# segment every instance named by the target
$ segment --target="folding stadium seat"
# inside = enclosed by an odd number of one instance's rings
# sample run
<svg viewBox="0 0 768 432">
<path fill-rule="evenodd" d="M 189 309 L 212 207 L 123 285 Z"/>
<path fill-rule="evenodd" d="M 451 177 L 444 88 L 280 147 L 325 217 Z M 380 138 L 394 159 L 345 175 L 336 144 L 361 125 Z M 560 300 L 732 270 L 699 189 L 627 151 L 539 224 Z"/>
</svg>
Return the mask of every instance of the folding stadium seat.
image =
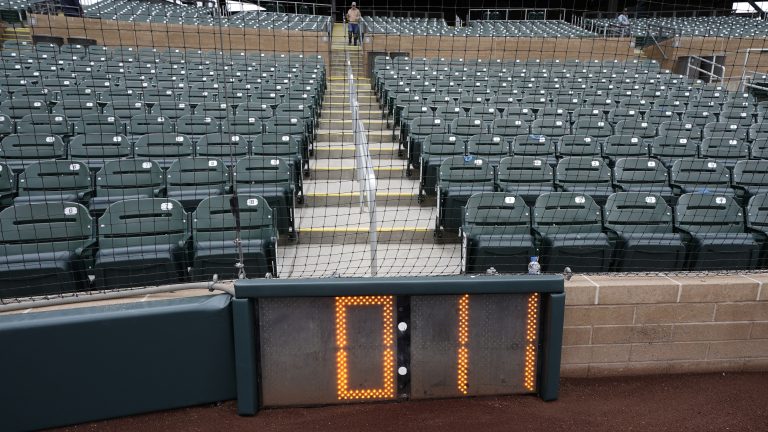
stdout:
<svg viewBox="0 0 768 432">
<path fill-rule="evenodd" d="M 255 117 L 249 117 L 246 115 L 236 115 L 222 121 L 221 125 L 223 133 L 229 133 L 236 134 L 248 137 L 258 135 L 263 132 L 263 125 L 261 120 Z"/>
<path fill-rule="evenodd" d="M 0 143 L 0 159 L 10 168 L 15 172 L 21 172 L 30 164 L 43 160 L 63 159 L 65 155 L 65 147 L 61 138 L 56 135 L 34 134 L 25 133 L 5 136 Z"/>
<path fill-rule="evenodd" d="M 433 116 L 433 110 L 428 106 L 419 102 L 412 104 L 406 105 L 399 114 L 399 116 L 394 118 L 394 126 L 392 132 L 394 138 L 397 128 L 400 127 L 400 145 L 404 147 L 405 145 L 405 141 L 409 133 L 409 128 L 410 124 L 415 118 Z"/>
<path fill-rule="evenodd" d="M 693 140 L 700 141 L 701 139 L 702 132 L 701 128 L 691 123 L 683 121 L 666 121 L 661 123 L 658 129 L 658 135 L 677 138 L 685 138 Z"/>
<path fill-rule="evenodd" d="M 147 108 L 144 102 L 137 98 L 133 98 L 129 99 L 119 99 L 111 101 L 104 109 L 104 113 L 122 118 L 129 119 L 135 116 L 147 114 Z M 156 113 L 150 112 L 150 114 L 159 115 Z"/>
<path fill-rule="evenodd" d="M 758 138 L 752 142 L 750 150 L 750 154 L 752 159 L 768 159 L 768 138 Z"/>
<path fill-rule="evenodd" d="M 44 100 L 16 99 L 9 99 L 11 100 L 6 100 L 0 103 L 0 111 L 8 115 L 13 119 L 20 119 L 29 114 L 48 114 L 48 108 L 46 103 Z"/>
<path fill-rule="evenodd" d="M 93 194 L 93 190 L 88 166 L 81 162 L 65 160 L 49 160 L 29 164 L 19 176 L 18 185 L 19 189 L 18 195 L 14 200 L 14 205 L 42 202 L 69 202 L 87 205 Z"/>
<path fill-rule="evenodd" d="M 217 102 L 205 102 L 198 104 L 195 108 L 195 115 L 200 115 L 213 118 L 219 120 L 226 118 L 230 115 L 231 111 L 230 107 L 227 103 Z"/>
<path fill-rule="evenodd" d="M 89 281 L 86 270 L 93 253 L 92 220 L 84 206 L 73 203 L 50 202 L 46 203 L 24 204 L 10 207 L 0 212 L 0 297 L 19 297 L 74 292 L 88 289 Z"/>
<path fill-rule="evenodd" d="M 622 109 L 635 111 L 645 113 L 652 109 L 652 100 L 648 100 L 640 97 L 628 97 L 620 99 L 619 105 Z"/>
<path fill-rule="evenodd" d="M 120 118 L 114 115 L 106 114 L 88 114 L 73 122 L 73 126 L 72 130 L 75 135 L 96 133 L 97 134 L 115 134 L 120 135 L 125 134 L 126 126 Z"/>
<path fill-rule="evenodd" d="M 518 156 L 534 156 L 538 158 L 543 158 L 547 164 L 554 167 L 556 165 L 555 150 L 555 145 L 552 139 L 547 136 L 541 135 L 527 134 L 529 135 L 519 135 L 514 138 L 511 145 L 511 154 Z"/>
<path fill-rule="evenodd" d="M 536 114 L 536 119 L 553 119 L 558 120 L 569 121 L 569 112 L 563 108 L 557 107 L 545 107 L 538 110 Z"/>
<path fill-rule="evenodd" d="M 756 195 L 768 193 L 768 160 L 743 160 L 737 162 L 733 170 L 733 187 L 736 198 L 745 203 L 751 197 Z"/>
<path fill-rule="evenodd" d="M 451 122 L 450 129 L 451 134 L 457 135 L 463 139 L 467 139 L 472 136 L 486 132 L 485 126 L 482 120 L 478 118 L 471 118 L 465 117 L 455 119 Z"/>
<path fill-rule="evenodd" d="M 555 187 L 561 191 L 578 193 L 589 195 L 599 204 L 603 204 L 613 192 L 611 175 L 611 171 L 607 164 L 599 157 L 591 157 L 582 156 L 578 157 L 567 157 L 559 161 L 555 171 Z"/>
<path fill-rule="evenodd" d="M 254 136 L 251 142 L 251 155 L 275 158 L 281 158 L 289 162 L 293 170 L 294 185 L 298 204 L 303 202 L 303 177 L 309 175 L 309 160 L 304 159 L 300 142 L 296 138 L 289 135 L 285 135 L 270 133 Z"/>
<path fill-rule="evenodd" d="M 722 87 L 706 87 L 701 90 L 699 94 L 698 101 L 705 101 L 711 103 L 723 103 L 727 101 L 729 97 L 727 90 Z"/>
<path fill-rule="evenodd" d="M 277 276 L 276 250 L 277 244 L 277 233 L 274 226 L 273 211 L 261 196 L 229 196 L 212 197 L 202 201 L 193 215 L 193 279 L 198 280 L 211 280 L 214 274 L 218 275 L 219 280 L 239 278 L 239 271 L 235 265 L 240 259 L 241 250 L 246 277 L 263 277 L 268 273 Z M 237 213 L 237 217 L 233 212 L 233 207 Z M 235 239 L 239 242 L 235 247 Z"/>
<path fill-rule="evenodd" d="M 99 249 L 95 258 L 94 270 L 96 286 L 102 289 L 125 287 L 151 286 L 177 283 L 185 281 L 190 237 L 187 231 L 187 216 L 181 204 L 174 200 L 165 198 L 122 200 L 111 205 L 99 219 L 98 245 Z"/>
<path fill-rule="evenodd" d="M 710 137 L 704 139 L 700 147 L 700 153 L 702 158 L 710 159 L 714 160 L 720 164 L 725 165 L 728 169 L 732 170 L 736 163 L 741 159 L 749 159 L 749 146 L 747 142 L 739 139 L 726 137 Z"/>
<path fill-rule="evenodd" d="M 442 118 L 434 117 L 418 117 L 412 121 L 409 127 L 409 134 L 407 138 L 407 156 L 408 162 L 407 175 L 410 175 L 410 167 L 419 168 L 421 156 L 421 150 L 423 141 L 427 136 L 437 134 L 445 134 L 449 133 L 448 126 Z"/>
<path fill-rule="evenodd" d="M 180 99 L 181 92 L 177 91 L 172 88 L 148 88 L 141 91 L 143 101 L 148 102 L 171 101 L 176 101 Z"/>
<path fill-rule="evenodd" d="M 213 133 L 201 136 L 197 141 L 196 150 L 196 154 L 199 156 L 217 158 L 221 159 L 225 162 L 226 166 L 233 166 L 240 157 L 244 157 L 248 155 L 248 142 L 246 138 L 237 134 L 221 133 Z"/>
<path fill-rule="evenodd" d="M 171 133 L 151 133 L 139 137 L 134 146 L 134 157 L 141 159 L 148 159 L 157 163 L 161 168 L 166 169 L 178 158 L 194 156 L 194 148 L 191 140 L 187 135 Z"/>
<path fill-rule="evenodd" d="M 402 125 L 404 121 L 402 117 L 403 111 L 407 109 L 411 113 L 416 115 L 417 109 L 408 107 L 416 107 L 424 105 L 424 100 L 420 95 L 413 93 L 407 92 L 405 93 L 401 93 L 397 95 L 394 101 L 393 118 L 393 125 L 396 127 Z M 425 113 L 430 110 L 421 111 Z M 385 113 L 385 117 L 388 118 L 388 117 Z"/>
<path fill-rule="evenodd" d="M 540 256 L 542 272 L 561 272 L 566 267 L 570 267 L 573 272 L 601 272 L 609 269 L 612 253 L 612 247 L 603 229 L 600 207 L 587 195 L 569 192 L 552 192 L 538 197 L 533 208 L 533 230 Z"/>
<path fill-rule="evenodd" d="M 541 96 L 536 95 L 536 96 L 524 96 L 520 102 L 521 106 L 531 109 L 535 111 L 542 109 L 550 105 L 549 100 L 546 96 Z"/>
<path fill-rule="evenodd" d="M 591 118 L 580 118 L 572 125 L 573 134 L 578 135 L 587 136 L 601 143 L 605 141 L 605 139 L 613 135 L 613 130 L 610 124 L 603 120 L 598 120 Z"/>
<path fill-rule="evenodd" d="M 467 143 L 467 154 L 473 156 L 477 157 L 486 161 L 496 168 L 502 158 L 509 156 L 509 146 L 505 140 L 501 136 L 490 134 L 480 134 L 470 137 Z"/>
<path fill-rule="evenodd" d="M 498 169 L 498 186 L 501 191 L 518 195 L 531 206 L 539 196 L 545 193 L 554 192 L 554 185 L 553 181 L 554 175 L 553 168 L 547 164 L 545 159 L 532 156 L 517 156 L 508 157 L 501 160 Z"/>
<path fill-rule="evenodd" d="M 761 246 L 760 258 L 758 264 L 760 268 L 765 268 L 768 263 L 768 194 L 762 193 L 750 198 L 746 209 L 747 213 L 746 218 L 746 226 L 753 234 L 758 242 Z"/>
<path fill-rule="evenodd" d="M 308 160 L 313 151 L 312 141 L 312 134 L 307 123 L 302 119 L 297 117 L 281 116 L 277 116 L 269 120 L 264 121 L 264 133 L 284 135 L 288 135 L 294 138 L 301 144 L 303 157 Z"/>
<path fill-rule="evenodd" d="M 747 139 L 747 135 L 749 127 L 740 126 L 738 123 L 728 122 L 730 123 L 720 122 L 714 122 L 708 123 L 704 126 L 703 134 L 704 138 L 717 137 L 728 137 L 743 140 Z"/>
<path fill-rule="evenodd" d="M 648 155 L 648 147 L 640 137 L 629 135 L 614 135 L 607 138 L 603 144 L 603 149 L 602 153 L 604 158 L 608 161 L 609 165 L 613 166 L 618 159 L 628 157 L 642 157 Z"/>
<path fill-rule="evenodd" d="M 253 101 L 238 106 L 236 112 L 237 116 L 241 116 L 258 119 L 262 120 L 267 119 L 274 117 L 274 113 L 272 108 L 266 103 L 255 102 Z"/>
<path fill-rule="evenodd" d="M 175 124 L 177 133 L 193 136 L 198 136 L 215 133 L 219 133 L 219 123 L 216 118 L 204 115 L 195 115 L 186 115 L 177 119 Z"/>
<path fill-rule="evenodd" d="M 0 137 L 6 136 L 14 133 L 15 129 L 15 123 L 11 117 L 1 112 L 0 113 Z"/>
<path fill-rule="evenodd" d="M 762 138 L 768 138 L 768 121 L 763 121 L 749 126 L 748 136 L 748 140 L 751 141 Z"/>
<path fill-rule="evenodd" d="M 107 160 L 102 169 L 97 172 L 95 181 L 96 187 L 96 196 L 91 199 L 89 209 L 92 214 L 97 215 L 102 213 L 112 204 L 117 201 L 159 197 L 165 184 L 162 170 L 156 162 L 148 160 L 132 159 Z"/>
<path fill-rule="evenodd" d="M 525 121 L 520 119 L 504 118 L 496 118 L 491 125 L 491 133 L 504 137 L 507 141 L 511 141 L 516 135 L 525 135 L 529 133 L 529 124 Z"/>
<path fill-rule="evenodd" d="M 14 99 L 27 100 L 39 100 L 48 103 L 52 101 L 54 94 L 46 88 L 42 87 L 25 87 L 16 90 L 11 94 L 4 89 L 3 90 L 6 96 L 10 95 L 10 97 Z"/>
<path fill-rule="evenodd" d="M 609 235 L 615 251 L 613 271 L 681 271 L 686 263 L 686 249 L 679 234 L 674 232 L 672 211 L 661 196 L 642 192 L 621 192 L 610 195 L 605 206 L 605 227 L 610 230 Z"/>
<path fill-rule="evenodd" d="M 647 143 L 655 137 L 657 133 L 656 124 L 650 122 L 645 120 L 624 120 L 617 123 L 616 128 L 616 133 L 622 135 L 630 135 L 639 137 Z"/>
<path fill-rule="evenodd" d="M 77 86 L 66 87 L 54 93 L 54 95 L 57 104 L 63 101 L 71 101 L 77 100 L 90 101 L 94 101 L 99 95 L 93 88 L 87 87 L 84 85 L 75 85 Z M 68 104 L 73 108 L 77 108 L 76 104 L 72 102 Z"/>
<path fill-rule="evenodd" d="M 225 194 L 228 175 L 227 168 L 221 159 L 207 157 L 186 157 L 175 160 L 171 165 L 166 174 L 166 185 L 167 197 L 175 200 L 182 204 L 187 211 L 193 211 L 201 201 L 209 197 Z"/>
<path fill-rule="evenodd" d="M 469 156 L 450 157 L 442 162 L 439 170 L 437 191 L 438 213 L 435 229 L 436 236 L 441 236 L 443 230 L 458 233 L 461 223 L 463 208 L 469 198 L 475 193 L 495 191 L 494 174 L 493 168 L 486 160 Z"/>
<path fill-rule="evenodd" d="M 151 133 L 173 133 L 173 123 L 167 118 L 163 116 L 145 115 L 140 115 L 138 116 L 133 116 L 127 124 L 126 122 L 126 131 L 129 136 L 139 136 Z"/>
<path fill-rule="evenodd" d="M 597 108 L 587 107 L 581 107 L 583 108 L 578 108 L 571 113 L 570 117 L 573 122 L 584 119 L 585 120 L 587 119 L 595 121 L 603 121 L 605 117 L 605 113 L 601 110 Z"/>
<path fill-rule="evenodd" d="M 544 136 L 556 143 L 558 142 L 562 136 L 570 134 L 570 127 L 567 121 L 552 119 L 536 119 L 531 126 L 531 135 L 537 135 Z"/>
<path fill-rule="evenodd" d="M 630 192 L 636 192 L 646 194 L 651 194 L 660 196 L 669 203 L 674 203 L 676 199 L 669 182 L 669 174 L 666 167 L 656 159 L 645 157 L 625 157 L 617 160 L 614 169 L 614 186 L 617 191 Z"/>
<path fill-rule="evenodd" d="M 650 147 L 650 155 L 660 160 L 666 167 L 671 167 L 674 161 L 683 158 L 697 158 L 699 153 L 699 148 L 696 141 L 690 140 L 686 138 L 679 138 L 664 136 L 659 136 L 654 139 Z"/>
<path fill-rule="evenodd" d="M 703 193 L 723 195 L 733 195 L 733 191 L 730 187 L 730 174 L 725 165 L 716 161 L 704 159 L 680 159 L 675 161 L 671 169 L 670 183 L 674 192 L 678 195 L 689 193 Z"/>
<path fill-rule="evenodd" d="M 754 234 L 745 232 L 745 220 L 742 208 L 729 195 L 692 193 L 680 196 L 676 208 L 675 227 L 683 233 L 683 238 L 689 250 L 688 262 L 691 270 L 752 269 L 757 265 L 760 249 Z"/>
<path fill-rule="evenodd" d="M 610 111 L 607 118 L 609 123 L 615 126 L 619 122 L 625 120 L 633 120 L 637 119 L 640 115 L 640 111 L 630 108 L 625 108 L 617 108 Z"/>
<path fill-rule="evenodd" d="M 280 233 L 288 234 L 290 238 L 296 239 L 298 235 L 295 228 L 294 217 L 294 192 L 293 170 L 290 164 L 286 160 L 279 158 L 259 156 L 251 156 L 238 160 L 233 173 L 233 186 L 236 191 L 237 195 L 261 195 L 275 212 L 275 225 Z"/>
<path fill-rule="evenodd" d="M 464 238 L 463 259 L 465 273 L 484 273 L 491 267 L 502 273 L 518 273 L 525 272 L 531 256 L 536 256 L 536 251 L 531 234 L 531 222 L 530 209 L 521 197 L 508 193 L 485 192 L 473 195 L 468 200 L 465 208 L 462 226 L 462 234 Z"/>
</svg>

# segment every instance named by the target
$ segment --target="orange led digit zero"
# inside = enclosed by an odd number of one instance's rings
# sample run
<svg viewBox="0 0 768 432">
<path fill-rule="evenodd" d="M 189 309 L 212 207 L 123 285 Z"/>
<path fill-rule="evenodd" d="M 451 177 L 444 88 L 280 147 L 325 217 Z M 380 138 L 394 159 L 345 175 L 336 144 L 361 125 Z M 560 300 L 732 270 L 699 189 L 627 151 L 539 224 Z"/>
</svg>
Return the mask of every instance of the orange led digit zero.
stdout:
<svg viewBox="0 0 768 432">
<path fill-rule="evenodd" d="M 458 340 L 459 344 L 457 366 L 457 381 L 458 391 L 465 396 L 468 392 L 468 372 L 469 350 L 467 346 L 469 339 L 469 295 L 465 294 L 459 298 L 459 322 L 458 329 L 459 329 Z"/>
<path fill-rule="evenodd" d="M 339 400 L 357 400 L 390 398 L 395 396 L 395 364 L 394 327 L 394 296 L 350 296 L 350 297 L 335 297 L 335 313 L 337 352 L 337 395 Z M 382 345 L 384 346 L 382 362 L 382 380 L 383 384 L 382 388 L 364 389 L 350 389 L 349 386 L 347 322 L 347 308 L 354 306 L 381 306 L 382 312 Z"/>
<path fill-rule="evenodd" d="M 530 391 L 535 391 L 536 360 L 537 354 L 536 350 L 538 325 L 539 293 L 534 293 L 529 296 L 527 309 L 525 343 L 525 361 L 523 382 L 526 389 Z"/>
</svg>

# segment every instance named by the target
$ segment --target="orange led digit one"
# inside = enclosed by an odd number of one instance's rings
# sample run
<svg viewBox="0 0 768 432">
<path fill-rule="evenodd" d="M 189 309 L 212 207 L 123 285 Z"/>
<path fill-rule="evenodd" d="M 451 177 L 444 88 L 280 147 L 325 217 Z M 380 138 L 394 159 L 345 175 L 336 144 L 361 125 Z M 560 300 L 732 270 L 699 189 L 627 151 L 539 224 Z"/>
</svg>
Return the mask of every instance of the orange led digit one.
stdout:
<svg viewBox="0 0 768 432">
<path fill-rule="evenodd" d="M 466 294 L 459 298 L 459 332 L 458 337 L 459 347 L 458 352 L 457 383 L 458 391 L 465 396 L 468 392 L 468 361 L 469 351 L 467 346 L 469 338 L 468 330 L 469 326 L 469 295 Z"/>
<path fill-rule="evenodd" d="M 376 399 L 393 398 L 395 394 L 395 366 L 394 329 L 394 298 L 390 296 L 353 296 L 349 297 L 335 297 L 337 357 L 337 394 L 339 400 L 368 399 Z M 384 348 L 382 365 L 383 365 L 382 377 L 383 387 L 370 389 L 349 389 L 347 321 L 347 308 L 352 306 L 381 306 L 383 327 L 382 340 Z"/>
<path fill-rule="evenodd" d="M 539 293 L 534 293 L 529 296 L 528 303 L 526 321 L 527 322 L 526 329 L 525 365 L 524 368 L 524 386 L 526 390 L 535 391 L 536 351 L 536 347 L 538 320 L 538 313 Z"/>
</svg>

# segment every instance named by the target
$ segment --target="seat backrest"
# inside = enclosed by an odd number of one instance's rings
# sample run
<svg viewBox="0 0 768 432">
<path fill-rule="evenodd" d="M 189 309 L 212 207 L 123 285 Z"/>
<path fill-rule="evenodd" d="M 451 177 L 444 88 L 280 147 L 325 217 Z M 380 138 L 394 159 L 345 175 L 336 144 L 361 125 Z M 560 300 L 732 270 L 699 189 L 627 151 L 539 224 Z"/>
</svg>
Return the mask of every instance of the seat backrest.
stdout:
<svg viewBox="0 0 768 432">
<path fill-rule="evenodd" d="M 570 128 L 565 120 L 559 119 L 537 119 L 532 124 L 531 129 L 531 133 L 535 135 L 543 135 L 549 137 L 560 137 L 569 133 L 570 133 Z"/>
<path fill-rule="evenodd" d="M 73 130 L 74 134 L 90 134 L 94 133 L 99 134 L 121 134 L 125 133 L 123 121 L 117 116 L 110 114 L 86 114 L 76 121 L 75 120 Z"/>
<path fill-rule="evenodd" d="M 746 220 L 747 227 L 764 233 L 768 233 L 768 194 L 760 194 L 750 198 L 747 208 L 747 215 Z"/>
<path fill-rule="evenodd" d="M 0 110 L 9 115 L 13 118 L 18 119 L 30 114 L 48 114 L 48 109 L 44 100 L 38 99 L 9 99 L 11 100 L 6 100 L 0 103 Z"/>
<path fill-rule="evenodd" d="M 246 156 L 248 153 L 248 142 L 246 138 L 238 134 L 222 133 L 205 134 L 198 139 L 196 147 L 196 154 L 199 156 L 224 157 L 228 158 Z"/>
<path fill-rule="evenodd" d="M 703 134 L 705 138 L 710 137 L 731 137 L 741 139 L 745 139 L 749 130 L 748 127 L 744 127 L 734 122 L 712 122 L 705 125 Z"/>
<path fill-rule="evenodd" d="M 101 250 L 130 247 L 148 247 L 166 245 L 175 245 L 184 238 L 187 226 L 187 217 L 183 206 L 175 200 L 166 198 L 146 198 L 119 201 L 110 205 L 105 212 L 99 219 L 99 246 Z"/>
<path fill-rule="evenodd" d="M 69 142 L 69 159 L 76 160 L 82 159 L 86 161 L 91 158 L 98 159 L 114 159 L 130 157 L 131 153 L 131 145 L 129 140 L 123 135 L 104 133 L 89 133 L 81 135 L 77 135 Z"/>
<path fill-rule="evenodd" d="M 679 138 L 685 138 L 697 140 L 701 139 L 701 134 L 702 132 L 700 127 L 693 123 L 688 121 L 666 121 L 661 123 L 658 130 L 659 136 L 663 136 Z"/>
<path fill-rule="evenodd" d="M 176 131 L 181 134 L 194 135 L 202 135 L 219 132 L 219 124 L 216 118 L 206 115 L 200 115 L 197 114 L 193 115 L 185 115 L 176 120 Z"/>
<path fill-rule="evenodd" d="M 233 173 L 233 182 L 236 188 L 240 185 L 270 184 L 279 185 L 290 185 L 292 181 L 292 172 L 289 164 L 284 158 L 265 156 L 249 156 L 238 160 Z"/>
<path fill-rule="evenodd" d="M 185 135 L 172 133 L 151 133 L 141 136 L 137 141 L 134 148 L 135 157 L 140 158 L 152 159 L 156 157 L 165 158 L 187 157 L 194 155 L 194 149 L 191 141 L 189 137 Z"/>
<path fill-rule="evenodd" d="M 700 147 L 701 156 L 706 158 L 725 159 L 747 159 L 749 156 L 749 145 L 744 141 L 734 137 L 710 137 L 704 139 Z"/>
<path fill-rule="evenodd" d="M 133 116 L 127 126 L 127 133 L 133 135 L 142 135 L 152 133 L 173 133 L 173 123 L 167 118 L 160 115 L 140 115 L 138 116 Z"/>
<path fill-rule="evenodd" d="M 581 118 L 574 123 L 573 128 L 573 133 L 577 135 L 586 135 L 595 138 L 604 138 L 612 135 L 613 131 L 609 122 L 598 119 L 590 118 Z"/>
<path fill-rule="evenodd" d="M 467 143 L 467 154 L 484 158 L 496 158 L 509 155 L 509 148 L 505 140 L 501 136 L 490 134 L 478 134 L 471 137 Z"/>
<path fill-rule="evenodd" d="M 654 184 L 669 185 L 669 175 L 667 170 L 661 162 L 655 159 L 646 157 L 627 157 L 618 159 L 614 168 L 614 177 L 616 184 L 621 185 L 644 184 Z"/>
<path fill-rule="evenodd" d="M 601 152 L 600 149 L 600 145 L 596 138 L 586 135 L 567 135 L 562 137 L 558 145 L 558 153 L 562 156 L 599 156 Z"/>
<path fill-rule="evenodd" d="M 506 137 L 513 137 L 517 135 L 525 134 L 529 134 L 529 125 L 525 120 L 509 118 L 498 118 L 492 121 L 491 132 L 494 134 Z"/>
<path fill-rule="evenodd" d="M 675 225 L 679 228 L 689 232 L 697 234 L 720 233 L 744 233 L 744 216 L 741 208 L 732 197 L 724 195 L 693 193 L 688 193 L 679 197 L 676 207 Z"/>
<path fill-rule="evenodd" d="M 485 192 L 472 195 L 467 202 L 464 213 L 464 222 L 465 230 L 469 230 L 474 234 L 485 234 L 530 235 L 531 222 L 530 209 L 522 198 L 513 194 L 498 192 Z"/>
<path fill-rule="evenodd" d="M 197 105 L 195 109 L 195 114 L 214 118 L 215 119 L 220 119 L 227 118 L 230 114 L 230 108 L 229 104 L 220 102 L 204 102 Z"/>
<path fill-rule="evenodd" d="M 90 240 L 92 231 L 92 220 L 86 208 L 79 204 L 55 202 L 20 204 L 8 208 L 0 212 L 0 245 L 5 256 L 21 255 L 26 253 L 37 254 L 48 252 L 73 251 L 83 246 Z"/>
<path fill-rule="evenodd" d="M 232 194 L 207 198 L 200 203 L 193 214 L 192 223 L 193 235 L 196 242 L 235 240 L 238 236 L 242 240 L 250 239 L 271 238 L 276 237 L 274 225 L 273 212 L 265 199 L 255 195 L 238 195 L 234 203 Z M 235 217 L 234 211 L 238 211 L 238 218 Z"/>
<path fill-rule="evenodd" d="M 567 157 L 560 160 L 556 168 L 555 177 L 556 182 L 562 184 L 600 184 L 607 185 L 611 184 L 611 170 L 601 158 L 597 157 L 576 156 L 574 157 Z"/>
<path fill-rule="evenodd" d="M 125 192 L 137 190 L 142 192 L 147 195 L 152 196 L 155 190 L 163 186 L 164 182 L 163 171 L 156 162 L 144 159 L 119 159 L 106 162 L 104 166 L 96 175 L 97 196 L 102 194 L 102 190 L 106 193 L 123 191 Z"/>
<path fill-rule="evenodd" d="M 452 134 L 434 134 L 426 137 L 422 145 L 422 153 L 426 155 L 444 156 L 447 155 L 461 155 L 465 153 L 466 147 L 465 149 L 466 143 L 463 138 Z"/>
<path fill-rule="evenodd" d="M 691 187 L 697 187 L 703 189 L 716 186 L 730 186 L 730 175 L 725 165 L 716 161 L 703 159 L 678 159 L 674 163 L 671 169 L 671 183 Z"/>
<path fill-rule="evenodd" d="M 638 136 L 642 138 L 650 138 L 656 136 L 656 125 L 644 120 L 622 120 L 617 123 L 616 128 L 618 134 Z"/>
<path fill-rule="evenodd" d="M 65 99 L 58 102 L 52 109 L 52 114 L 58 114 L 72 119 L 76 119 L 88 114 L 100 114 L 100 108 L 94 99 Z"/>
<path fill-rule="evenodd" d="M 454 119 L 451 123 L 450 129 L 452 134 L 467 137 L 483 133 L 485 130 L 483 121 L 479 118 L 460 118 Z"/>
<path fill-rule="evenodd" d="M 517 155 L 542 156 L 554 155 L 554 146 L 553 141 L 546 136 L 530 134 L 528 135 L 519 135 L 515 137 L 512 146 L 512 154 Z"/>
<path fill-rule="evenodd" d="M 293 136 L 281 134 L 268 133 L 254 136 L 251 142 L 251 154 L 255 156 L 285 157 L 289 160 L 297 158 L 301 155 L 301 145 L 297 138 Z"/>
<path fill-rule="evenodd" d="M 609 196 L 605 205 L 605 226 L 617 232 L 638 233 L 665 232 L 670 234 L 673 230 L 673 218 L 672 211 L 663 198 L 658 195 L 639 192 L 619 192 Z"/>
<path fill-rule="evenodd" d="M 7 136 L 0 142 L 0 159 L 18 159 L 34 161 L 35 160 L 64 158 L 65 148 L 62 139 L 56 135 L 30 134 L 16 134 Z"/>
<path fill-rule="evenodd" d="M 545 159 L 532 156 L 517 156 L 507 157 L 502 159 L 498 168 L 498 178 L 499 184 L 503 187 L 518 184 L 553 184 L 553 168 L 549 165 Z"/>
<path fill-rule="evenodd" d="M 52 134 L 64 136 L 71 133 L 70 123 L 66 116 L 58 114 L 30 114 L 25 116 L 16 123 L 18 134 Z"/>
<path fill-rule="evenodd" d="M 698 156 L 699 148 L 695 141 L 685 138 L 680 138 L 662 136 L 654 138 L 650 149 L 650 154 L 653 156 L 666 157 L 677 157 L 694 158 Z"/>
<path fill-rule="evenodd" d="M 19 194 L 22 196 L 39 193 L 46 191 L 50 192 L 65 191 L 83 191 L 89 189 L 91 185 L 90 175 L 90 171 L 87 165 L 81 162 L 66 160 L 48 160 L 30 164 L 25 168 L 24 172 L 20 174 L 18 183 L 19 189 Z"/>
<path fill-rule="evenodd" d="M 449 158 L 442 162 L 439 172 L 439 184 L 441 188 L 446 189 L 452 185 L 467 185 L 492 184 L 494 180 L 494 176 L 493 167 L 484 159 L 471 156 L 458 156 Z"/>
<path fill-rule="evenodd" d="M 737 186 L 742 186 L 746 187 L 753 186 L 768 186 L 768 160 L 743 160 L 737 162 L 733 171 L 733 184 Z"/>
<path fill-rule="evenodd" d="M 442 118 L 436 117 L 417 117 L 411 121 L 409 132 L 412 135 L 419 136 L 423 136 L 435 134 L 444 134 L 449 133 L 448 126 Z"/>
<path fill-rule="evenodd" d="M 648 154 L 648 148 L 647 146 L 640 137 L 632 135 L 614 135 L 607 138 L 603 145 L 603 154 L 607 157 L 619 158 L 618 157 L 644 156 Z"/>
<path fill-rule="evenodd" d="M 222 192 L 227 178 L 227 172 L 226 167 L 220 159 L 205 157 L 188 157 L 175 160 L 171 165 L 166 174 L 168 192 L 180 191 L 190 187 L 203 186 L 220 186 Z"/>
<path fill-rule="evenodd" d="M 597 233 L 602 232 L 601 209 L 590 196 L 578 193 L 566 192 L 553 192 L 540 195 L 537 199 L 533 208 L 533 225 L 536 230 L 544 235 L 552 235 L 574 233 Z"/>
</svg>

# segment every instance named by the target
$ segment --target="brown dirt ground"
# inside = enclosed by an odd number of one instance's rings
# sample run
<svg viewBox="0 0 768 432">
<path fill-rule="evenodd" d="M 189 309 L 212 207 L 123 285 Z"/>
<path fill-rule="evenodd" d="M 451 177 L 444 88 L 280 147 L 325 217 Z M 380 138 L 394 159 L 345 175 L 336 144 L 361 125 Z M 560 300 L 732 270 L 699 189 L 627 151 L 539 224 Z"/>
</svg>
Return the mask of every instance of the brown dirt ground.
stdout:
<svg viewBox="0 0 768 432">
<path fill-rule="evenodd" d="M 58 429 L 63 432 L 98 431 L 162 431 L 166 432 L 231 431 L 358 431 L 492 431 L 588 431 L 592 432 L 607 431 L 696 431 L 768 431 L 768 373 L 726 374 L 659 376 L 615 379 L 563 379 L 559 401 L 547 403 L 530 396 L 459 399 L 264 410 L 254 417 L 238 417 L 235 402 L 229 402 L 117 419 Z"/>
</svg>

